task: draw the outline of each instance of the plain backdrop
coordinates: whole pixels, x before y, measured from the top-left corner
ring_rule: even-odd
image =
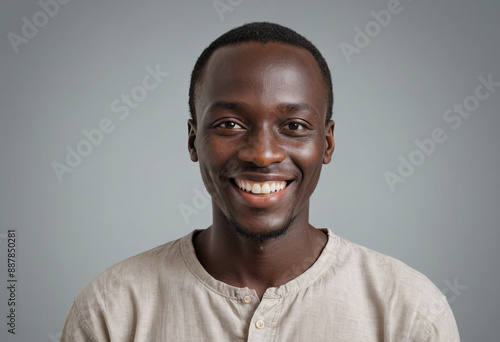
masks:
[[[315,226],[330,227],[337,235],[397,258],[428,276],[445,293],[455,314],[463,341],[499,341],[500,293],[499,170],[500,86],[481,87],[478,100],[476,91],[481,79],[500,82],[500,2],[492,0],[354,1],[228,0],[140,1],[122,0],[51,2],[5,0],[0,6],[0,313],[0,341],[57,341],[73,298],[93,276],[114,263],[210,224],[212,215],[196,163],[190,161],[187,150],[188,89],[190,73],[198,55],[216,37],[234,27],[253,21],[270,21],[291,27],[311,40],[326,57],[332,72],[335,96],[334,112],[336,147],[332,164],[323,168],[322,177],[311,203],[311,221]],[[16,335],[8,334],[7,232],[16,229]],[[154,89],[141,89],[145,75],[158,68],[164,74]],[[93,145],[82,131],[95,132],[102,125],[114,131],[95,136]],[[74,167],[68,167],[67,154],[79,148],[85,157],[68,157]],[[136,99],[125,113],[122,94]],[[429,144],[435,130],[441,134],[440,143]],[[53,165],[67,166],[59,179]]]

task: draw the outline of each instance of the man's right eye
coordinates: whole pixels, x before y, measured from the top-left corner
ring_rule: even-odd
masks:
[[[218,125],[217,127],[228,129],[241,129],[242,127],[236,123],[232,121],[225,121]]]

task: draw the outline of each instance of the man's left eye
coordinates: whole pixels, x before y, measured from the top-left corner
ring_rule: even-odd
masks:
[[[290,130],[295,130],[304,129],[305,127],[305,126],[301,124],[296,122],[292,122],[287,125]]]

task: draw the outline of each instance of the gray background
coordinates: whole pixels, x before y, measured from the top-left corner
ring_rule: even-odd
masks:
[[[401,0],[400,11],[363,48],[348,61],[341,49],[341,43],[354,45],[355,27],[362,29],[375,18],[369,12],[387,9],[388,1],[359,0],[352,1],[221,0],[231,8],[219,16],[211,0],[183,1],[72,1],[65,5],[16,52],[7,37],[10,32],[22,36],[23,16],[33,23],[33,15],[42,10],[37,1],[2,1],[0,15],[0,318],[0,341],[56,341],[73,298],[92,277],[111,264],[207,225],[211,222],[211,209],[194,193],[203,189],[197,165],[189,160],[187,151],[188,83],[192,66],[204,47],[224,31],[247,22],[268,20],[289,26],[313,41],[328,60],[333,75],[335,96],[336,146],[333,163],[323,169],[322,179],[312,200],[311,222],[316,226],[330,226],[336,234],[401,260],[427,275],[447,296],[455,314],[463,341],[499,341],[499,240],[499,123],[500,87],[455,129],[443,119],[443,113],[473,95],[480,75],[500,82],[499,60],[500,6],[498,1]],[[80,131],[96,129],[103,118],[109,118],[116,127],[72,172],[64,174],[60,183],[52,167],[53,162],[65,163],[67,145],[74,148],[85,138]],[[414,141],[429,138],[435,128],[441,128],[448,138],[392,191],[384,176],[385,171],[397,173],[400,155],[406,159],[418,148]],[[123,120],[109,109],[112,102],[143,82],[147,67],[156,68],[171,73]],[[7,334],[7,250],[6,231],[17,228],[17,335]],[[178,206],[198,211],[185,220]]]

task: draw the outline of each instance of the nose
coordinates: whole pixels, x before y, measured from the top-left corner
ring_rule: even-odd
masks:
[[[250,132],[247,136],[244,146],[241,147],[238,153],[239,160],[250,162],[259,167],[265,167],[275,163],[279,163],[283,161],[286,156],[285,152],[280,143],[278,133],[273,131],[273,129],[269,127],[259,127]]]

